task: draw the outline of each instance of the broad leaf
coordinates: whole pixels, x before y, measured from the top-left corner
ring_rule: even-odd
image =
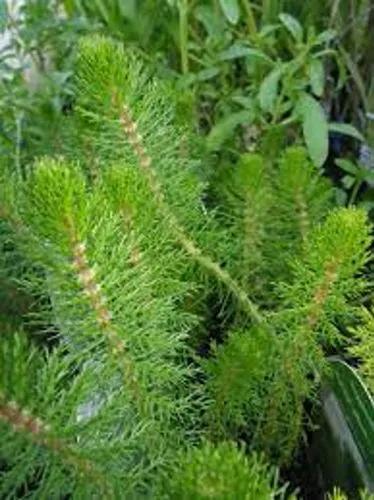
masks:
[[[312,446],[313,454],[311,461],[314,467],[318,466],[320,479],[323,487],[328,485],[335,484],[349,493],[349,498],[359,498],[358,490],[366,488],[372,491],[374,483],[374,406],[372,397],[367,388],[354,370],[344,362],[337,359],[331,359],[328,370],[322,380],[322,390],[321,421]]]
[[[365,139],[361,133],[353,126],[349,124],[332,122],[329,125],[329,131],[334,132],[350,136],[355,138],[363,142],[365,141]]]
[[[314,98],[308,94],[304,94],[299,103],[299,110],[301,117],[304,137],[308,150],[310,156],[313,162],[317,167],[321,167],[324,163],[328,154],[328,125],[325,113],[319,102]]]
[[[282,74],[282,68],[278,67],[271,71],[263,81],[260,87],[259,94],[259,98],[261,109],[264,111],[270,112],[274,105],[277,97],[279,85],[280,78]]]
[[[302,27],[298,21],[292,16],[288,14],[283,13],[279,15],[279,19],[291,34],[293,37],[297,42],[301,42],[303,38],[303,31]]]
[[[336,159],[335,162],[336,165],[343,170],[348,173],[353,175],[354,176],[358,175],[357,174],[358,169],[356,165],[350,161],[346,159]]]
[[[232,24],[237,24],[237,23],[239,19],[240,12],[238,0],[219,0],[223,12],[228,21]]]

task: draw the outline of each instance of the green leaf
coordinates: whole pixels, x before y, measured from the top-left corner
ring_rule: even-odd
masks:
[[[346,189],[351,189],[355,183],[355,178],[349,175],[347,175],[342,178],[342,183]]]
[[[259,99],[261,108],[263,111],[270,112],[274,106],[275,102],[278,92],[280,78],[282,74],[282,68],[278,67],[271,71],[266,77],[263,81],[260,87],[259,94]]]
[[[318,440],[316,449],[319,449],[318,460],[324,483],[335,484],[343,488],[349,487],[353,493],[363,487],[372,488],[374,475],[374,407],[373,400],[368,390],[354,370],[346,363],[338,359],[331,359],[323,387],[322,413],[323,419],[320,432],[318,432]]]
[[[325,113],[319,102],[314,98],[308,94],[304,94],[299,103],[299,110],[301,115],[304,137],[308,150],[310,156],[313,162],[317,167],[321,167],[324,163],[328,154],[328,125]]]
[[[365,109],[366,110],[370,109],[369,108],[368,98],[366,94],[366,87],[357,65],[348,52],[340,45],[339,51],[345,64],[355,83],[361,99]]]
[[[226,50],[219,55],[219,59],[223,61],[230,60],[242,57],[256,57],[265,61],[272,64],[273,62],[266,54],[261,51],[257,49],[252,48],[239,43],[235,43]]]
[[[315,45],[319,45],[326,44],[330,43],[333,39],[337,37],[337,32],[334,30],[325,30],[317,36],[315,43]]]
[[[309,67],[309,78],[312,91],[316,96],[321,97],[323,93],[324,89],[325,78],[324,67],[322,61],[318,59],[313,59]]]
[[[236,25],[239,19],[240,13],[240,12],[238,0],[219,0],[223,12],[227,20],[232,24]]]
[[[346,172],[355,176],[357,175],[357,173],[358,169],[356,165],[350,161],[346,159],[336,159],[335,162],[336,165],[340,168]]]
[[[196,74],[196,80],[199,81],[206,81],[213,78],[219,74],[220,72],[220,68],[216,67],[210,67],[212,68],[207,68],[203,70],[202,70]]]
[[[286,28],[291,34],[297,42],[301,42],[303,38],[303,31],[302,27],[298,21],[292,16],[288,14],[282,13],[278,16],[280,20]]]
[[[359,140],[365,143],[365,139],[361,133],[352,125],[343,123],[332,122],[330,123],[329,124],[329,130],[332,132],[340,133],[346,135],[348,135]]]
[[[348,201],[348,197],[346,191],[343,189],[336,188],[335,193],[336,203],[340,206],[346,206],[346,205]]]
[[[224,142],[234,135],[235,129],[239,125],[244,123],[249,124],[253,119],[252,114],[247,110],[244,111],[236,112],[222,118],[218,123],[214,125],[207,137],[207,147],[209,151],[214,151],[219,149]]]
[[[225,21],[222,16],[220,12],[207,5],[199,5],[194,11],[194,15],[196,19],[203,25],[209,37],[220,36],[224,29]]]

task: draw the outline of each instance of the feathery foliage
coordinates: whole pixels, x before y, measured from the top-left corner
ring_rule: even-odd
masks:
[[[223,208],[221,210],[225,228],[225,236],[227,243],[221,247],[226,254],[221,256],[221,260],[228,263],[231,272],[245,290],[266,306],[271,305],[277,298],[274,294],[274,283],[280,280],[287,281],[290,275],[290,264],[293,258],[302,253],[303,244],[313,226],[322,220],[332,205],[333,188],[308,159],[304,147],[288,147],[275,164],[269,164],[259,153],[247,153],[241,157],[235,169],[225,173],[218,185]]]
[[[206,441],[198,448],[185,452],[180,458],[178,466],[166,484],[166,493],[165,498],[177,498],[183,500],[193,499],[202,500],[213,498],[220,500],[227,500],[233,498],[248,500],[273,498],[275,493],[273,488],[274,474],[259,456],[254,455],[246,456],[244,451],[231,442],[223,442],[216,446]]]
[[[333,188],[309,161],[302,147],[287,148],[278,161],[265,160],[259,153],[246,154],[211,190],[217,194],[216,206],[208,207],[204,201],[208,188],[202,177],[193,132],[181,124],[170,88],[149,76],[134,55],[107,38],[84,38],[77,49],[74,109],[62,119],[61,144],[54,158],[39,158],[20,173],[1,172],[0,231],[0,276],[7,294],[14,289],[32,301],[12,324],[8,309],[1,310],[0,373],[0,496],[40,498],[175,498],[273,498],[273,474],[258,456],[245,453],[245,449],[261,451],[276,465],[288,464],[298,446],[305,421],[304,403],[314,398],[320,376],[326,368],[325,357],[332,349],[347,342],[341,333],[360,321],[359,302],[367,286],[361,273],[369,259],[370,231],[365,212],[351,208],[332,210]],[[244,439],[248,447],[238,449],[234,443]],[[366,329],[357,327],[360,337]]]
[[[225,435],[240,434],[246,426],[254,431],[253,444],[281,462],[289,459],[297,444],[303,421],[303,404],[308,397],[312,397],[320,374],[325,368],[324,350],[340,341],[341,337],[337,324],[351,319],[351,315],[355,313],[355,299],[362,290],[364,283],[357,275],[366,263],[370,241],[369,230],[364,212],[352,209],[343,209],[332,212],[321,226],[315,228],[305,242],[303,254],[292,263],[292,279],[290,283],[278,283],[280,302],[279,310],[270,314],[267,320],[272,326],[274,335],[269,334],[269,330],[251,329],[245,332],[234,332],[224,344],[213,350],[217,357],[206,361],[207,383],[213,397],[212,418],[214,423],[218,413]]]
[[[373,312],[365,308],[362,312],[362,316],[363,322],[357,328],[353,329],[353,335],[355,342],[352,346],[349,347],[349,352],[354,356],[358,358],[360,362],[359,368],[362,375],[367,383],[370,390],[374,394],[374,316]]]
[[[123,224],[118,215],[112,212],[99,190],[89,192],[84,177],[77,167],[60,161],[43,160],[37,164],[24,183],[18,197],[18,211],[24,223],[23,235],[18,242],[25,256],[39,271],[24,278],[26,286],[37,294],[48,294],[49,299],[39,313],[39,321],[50,334],[59,338],[61,346],[52,356],[53,364],[44,369],[47,388],[41,391],[50,397],[59,395],[59,379],[63,377],[67,385],[60,400],[40,402],[37,415],[50,425],[50,416],[56,412],[59,416],[54,428],[61,426],[71,439],[88,445],[77,459],[81,463],[83,456],[93,456],[98,475],[111,477],[126,484],[128,495],[145,486],[148,477],[171,458],[170,452],[187,438],[188,420],[193,413],[197,393],[191,388],[189,364],[182,365],[184,338],[193,318],[177,310],[178,297],[186,288],[174,278],[173,294],[164,284],[164,270],[158,268],[144,248],[140,261],[133,262],[139,243],[122,229]],[[50,477],[48,460],[45,460],[40,479],[40,491],[48,491]],[[18,418],[18,409],[15,414],[4,411],[10,423]],[[52,450],[65,452],[62,444],[55,445],[52,438]],[[79,497],[79,490],[71,482],[71,492]],[[20,462],[27,459],[19,456]]]

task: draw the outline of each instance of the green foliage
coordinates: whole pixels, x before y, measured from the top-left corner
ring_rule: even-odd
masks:
[[[37,378],[37,373],[42,361],[42,357],[35,347],[29,340],[28,336],[23,332],[18,332],[14,333],[11,326],[1,321],[0,380],[0,390],[3,397],[17,400],[20,404],[29,406],[34,404],[33,398],[36,396],[33,391],[36,386]]]
[[[224,170],[217,184],[220,198],[222,218],[225,223],[225,238],[229,241],[223,248],[225,255],[221,255],[222,261],[226,262],[231,272],[248,292],[268,304],[273,283],[279,280],[288,280],[290,271],[289,266],[293,258],[301,253],[303,244],[311,229],[322,220],[332,205],[334,194],[331,184],[308,160],[305,149],[300,147],[286,148],[275,165],[269,164],[258,154],[252,153],[243,155],[234,169]]]
[[[349,206],[357,202],[358,194],[363,185],[367,184],[368,186],[372,185],[374,178],[373,172],[368,165],[364,165],[360,163],[357,164],[347,159],[339,159],[335,161],[337,165],[345,174],[341,181],[346,191],[342,191],[342,198]],[[364,199],[360,204],[369,210],[373,208],[373,202],[369,197],[368,201]],[[350,191],[349,197],[347,196]]]
[[[273,473],[259,456],[254,455],[246,456],[244,451],[231,442],[223,442],[216,446],[207,442],[197,448],[188,450],[180,456],[178,466],[167,482],[165,498],[172,498],[204,500],[210,498],[222,500],[236,498],[245,500],[264,499],[272,498],[274,493],[273,486]]]
[[[312,228],[322,221],[332,206],[333,188],[331,184],[313,165],[308,159],[304,148],[293,147],[285,150],[280,159],[278,169],[272,172],[272,179],[274,186],[274,199],[269,230],[269,239],[267,252],[270,258],[269,267],[273,280],[288,280],[289,270],[289,265],[295,256],[301,254],[303,244],[308,237]],[[278,255],[282,255],[281,260]]]
[[[281,460],[288,459],[297,442],[302,422],[302,406],[306,397],[312,397],[318,378],[317,374],[325,369],[324,349],[338,344],[341,340],[341,334],[336,325],[351,321],[352,315],[356,312],[355,299],[363,291],[364,281],[359,279],[357,275],[367,261],[370,239],[365,212],[356,210],[338,210],[330,213],[325,222],[311,233],[305,244],[304,257],[295,260],[293,264],[293,281],[289,284],[278,284],[282,307],[272,318],[277,333],[280,337],[280,348],[272,367],[274,379],[269,385],[268,401],[261,417],[262,421],[255,440],[262,449],[267,449]]]
[[[213,435],[235,438],[246,435],[256,424],[262,409],[263,399],[267,389],[267,379],[276,351],[276,345],[266,329],[259,327],[255,327],[245,331],[237,331],[230,333],[224,344],[212,346],[211,358],[202,362],[207,378],[206,387],[213,402],[208,415],[208,423]]]
[[[274,216],[270,213],[273,202],[271,184],[269,180],[269,174],[266,170],[264,159],[258,154],[248,153],[241,157],[235,168],[226,169],[217,184],[222,202],[221,216],[225,224],[225,238],[231,242],[223,248],[225,254],[221,256],[243,288],[256,296],[263,297],[264,277],[267,272],[267,264],[264,254],[266,250],[268,239],[266,232],[268,228],[269,220]]]
[[[355,299],[363,290],[364,283],[356,275],[366,262],[368,257],[367,251],[370,241],[365,213],[360,211],[344,209],[332,212],[323,224],[312,231],[305,241],[302,255],[294,260],[291,267],[291,280],[287,283],[278,283],[277,290],[280,298],[279,311],[270,313],[268,320],[271,329],[253,329],[248,331],[233,333],[223,345],[213,350],[217,357],[206,362],[207,385],[214,401],[211,410],[212,428],[225,435],[240,435],[244,429],[252,429],[255,446],[276,458],[278,463],[289,460],[298,441],[303,421],[303,404],[306,398],[312,398],[319,374],[326,369],[324,349],[341,342],[341,335],[335,324],[351,320],[351,316],[355,313]],[[221,428],[215,421],[218,414]]]
[[[176,70],[183,74],[177,78],[175,86],[184,93],[188,90],[193,95],[192,102],[196,102],[197,123],[209,132],[207,142],[208,151],[216,151],[225,143],[233,143],[234,132],[240,125],[243,130],[241,142],[246,146],[246,131],[253,123],[260,132],[285,120],[287,125],[310,118],[306,113],[304,119],[294,112],[305,91],[321,98],[324,93],[326,82],[325,67],[327,62],[338,56],[334,48],[330,47],[335,36],[332,30],[317,33],[311,28],[307,30],[293,17],[280,11],[270,25],[261,23],[251,2],[223,1],[206,5],[202,2],[189,3],[183,0],[176,2],[140,2],[124,8],[115,0],[104,5],[100,2],[65,2],[68,11],[72,15],[76,12],[101,21],[111,35],[122,40],[126,32],[126,43],[136,41],[138,46],[152,54],[158,71],[160,71],[160,52],[173,71],[168,68],[166,73],[174,75]],[[327,153],[327,120],[322,113],[317,101],[312,101],[325,128],[317,127],[324,144],[313,141],[313,129],[304,125],[305,139],[311,150],[311,156],[316,163],[323,163]],[[164,11],[168,22],[163,22],[161,15],[156,23],[154,12]],[[265,11],[267,7],[263,4],[264,20],[269,18]]]
[[[371,240],[365,212],[351,208],[332,210],[334,189],[299,146],[276,150],[246,153],[226,171],[219,169],[208,185],[200,145],[189,125],[183,125],[179,98],[171,86],[150,76],[134,52],[107,38],[96,36],[81,39],[75,61],[72,110],[58,119],[58,144],[51,155],[28,162],[21,156],[17,170],[2,165],[0,213],[1,279],[7,294],[13,287],[34,302],[11,324],[9,310],[1,310],[8,333],[0,341],[0,433],[0,496],[90,498],[98,496],[105,498],[208,498],[266,498],[273,497],[273,474],[260,458],[225,442],[242,440],[278,465],[288,464],[298,446],[305,421],[304,403],[313,401],[329,350],[347,343],[341,332],[360,322],[358,304],[368,286],[361,274],[367,262]],[[275,42],[264,34],[262,42],[271,49],[253,55],[251,93],[256,110],[265,109],[260,128],[270,133],[301,98],[282,71],[271,78],[259,93],[259,83],[269,74]],[[282,15],[280,30],[287,43],[297,40],[313,60],[317,41],[291,18]],[[319,93],[321,68],[313,70],[313,92]],[[49,149],[42,141],[29,150],[30,157]],[[223,56],[229,61],[243,57],[237,47]],[[303,97],[308,86],[294,67]],[[41,334],[42,350],[34,346],[37,333]],[[195,447],[204,438],[216,442]],[[221,147],[225,142],[219,132],[215,138]]]
[[[134,262],[133,255],[138,241],[125,232],[119,216],[112,212],[99,190],[89,192],[83,175],[76,166],[44,159],[37,164],[22,187],[18,200],[18,210],[25,226],[18,244],[31,263],[39,268],[38,274],[24,277],[25,285],[36,294],[48,294],[49,302],[39,313],[45,329],[58,331],[61,347],[54,349],[42,374],[46,388],[42,390],[50,399],[37,406],[37,415],[49,424],[56,412],[58,419],[52,427],[57,430],[61,427],[69,438],[68,462],[73,461],[73,470],[77,466],[70,454],[81,464],[84,458],[92,455],[93,467],[114,488],[117,480],[126,485],[126,493],[132,494],[145,488],[150,477],[171,459],[171,450],[178,448],[185,439],[182,423],[188,428],[193,406],[198,405],[199,398],[191,385],[191,372],[184,354],[183,342],[192,318],[176,309],[180,294],[186,293],[186,288],[173,276],[174,287],[170,291],[161,261],[158,268],[149,259],[145,245],[139,262]],[[63,477],[65,454],[59,457],[58,474],[49,464],[50,457],[44,453],[37,465],[44,471],[36,488],[35,496],[52,491]],[[24,441],[9,437],[13,444],[12,452],[27,471],[29,454],[19,456]],[[70,492],[79,497],[80,481],[75,485],[75,478],[67,490],[68,480],[62,491]],[[79,442],[87,443],[80,454],[70,442],[79,437]],[[89,474],[83,480],[85,495],[89,496]],[[24,474],[11,487],[26,485]],[[61,379],[67,380],[64,388],[58,389]],[[45,446],[55,452],[53,441]],[[35,451],[41,449],[37,438]],[[10,483],[5,475],[4,488]],[[5,383],[10,384],[12,379],[8,378]],[[55,473],[60,478],[53,481]]]
[[[363,321],[360,326],[353,330],[353,335],[356,342],[349,349],[350,353],[360,360],[360,366],[359,368],[362,375],[372,393],[374,393],[374,358],[373,354],[374,342],[374,316],[372,312],[366,309],[362,311],[362,317]]]
[[[57,2],[53,0],[30,0],[17,8],[9,5],[6,20],[4,36],[7,43],[2,45],[0,71],[0,99],[1,121],[0,147],[3,155],[8,157],[8,163],[14,168],[20,170],[25,160],[29,161],[34,155],[52,153],[59,143],[58,131],[63,110],[72,98],[71,78],[72,50],[79,35],[87,31],[88,25],[81,20],[68,20],[59,14]]]

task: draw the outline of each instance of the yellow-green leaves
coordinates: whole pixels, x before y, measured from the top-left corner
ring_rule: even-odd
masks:
[[[74,233],[79,232],[83,224],[87,207],[86,189],[84,176],[75,165],[70,165],[61,160],[44,159],[36,164],[26,183],[20,202],[22,214],[26,224],[36,231],[39,237],[53,240],[56,235],[64,234],[67,238],[66,242],[72,237]]]
[[[244,451],[233,442],[224,442],[216,445],[205,441],[199,448],[191,448],[179,457],[179,462],[174,472],[166,483],[166,495],[162,498],[171,499],[177,498],[181,500],[207,500],[213,498],[217,500],[230,500],[234,498],[242,500],[265,500],[273,497],[273,487],[274,481],[273,472],[259,456],[254,455],[247,456]]]
[[[363,324],[354,330],[353,332],[356,342],[353,346],[350,347],[350,353],[354,356],[358,358],[360,362],[359,369],[367,384],[371,392],[374,394],[374,307],[372,311],[364,309],[362,313]]]

